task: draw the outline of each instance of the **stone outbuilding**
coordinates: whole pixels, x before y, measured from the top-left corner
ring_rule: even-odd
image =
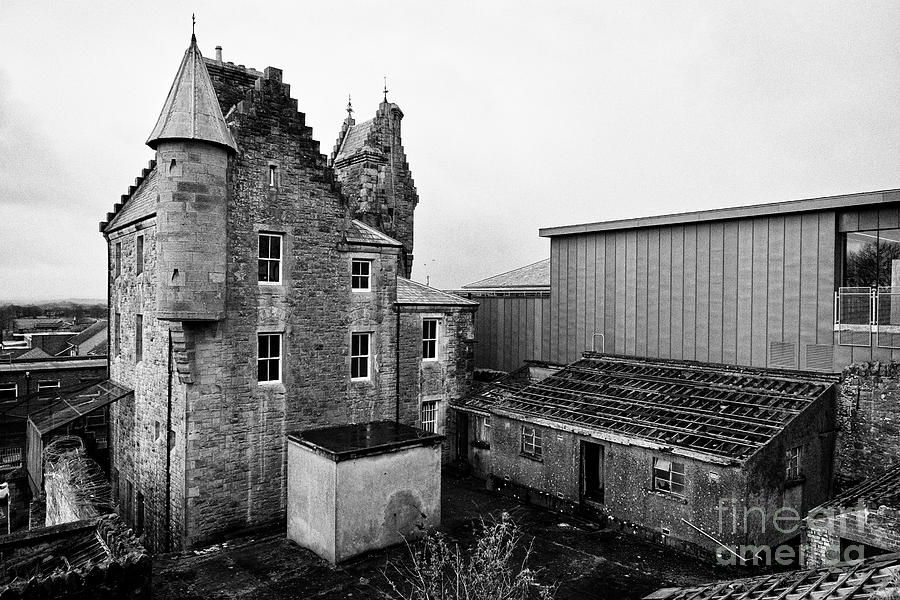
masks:
[[[900,465],[896,465],[880,476],[870,479],[812,510],[806,519],[803,546],[806,566],[816,567],[894,552],[900,552]]]
[[[831,489],[836,377],[814,373],[760,369],[684,361],[627,357],[586,352],[580,360],[519,386],[501,379],[499,390],[489,387],[460,403],[459,412],[490,417],[490,428],[481,431],[478,472],[487,472],[489,485],[537,504],[564,511],[585,510],[619,523],[631,531],[697,554],[746,557],[749,546],[775,546],[799,540],[800,519],[811,508],[829,497]],[[787,511],[795,517],[789,528],[773,521]]]

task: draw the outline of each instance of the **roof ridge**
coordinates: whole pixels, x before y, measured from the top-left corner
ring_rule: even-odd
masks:
[[[512,269],[507,271],[483,278],[474,282],[468,284],[464,284],[461,288],[473,287],[482,282],[497,278],[540,264],[544,262],[550,262],[550,257],[535,262]]]

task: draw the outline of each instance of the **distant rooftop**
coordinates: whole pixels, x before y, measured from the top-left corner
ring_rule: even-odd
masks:
[[[729,461],[743,461],[773,439],[796,416],[810,406],[838,381],[836,376],[663,359],[641,358],[585,352],[581,359],[537,382],[503,396],[491,410],[515,418],[539,419],[651,442],[663,446],[682,449]]]
[[[397,304],[406,305],[464,306],[478,307],[479,303],[454,294],[442,291],[402,277],[397,277]]]
[[[536,290],[550,290],[550,259],[545,259],[498,275],[490,277],[462,286],[462,290],[468,291],[481,290],[510,291],[515,289]]]
[[[377,421],[366,423],[342,425],[315,429],[289,434],[289,439],[328,457],[336,462],[369,455],[381,454],[412,446],[427,445],[441,441],[443,436],[392,421]]]
[[[900,189],[889,190],[762,204],[634,218],[545,228],[538,230],[541,237],[551,237],[576,234],[619,230],[724,220],[782,214],[799,213],[826,210],[838,210],[856,207],[900,202]]]
[[[104,332],[107,328],[107,322],[104,318],[97,321],[67,341],[69,345],[77,346],[88,340],[98,334]]]

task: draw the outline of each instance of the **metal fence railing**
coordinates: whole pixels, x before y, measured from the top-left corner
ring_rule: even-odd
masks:
[[[874,342],[876,346],[886,348],[900,348],[900,287],[885,286],[876,288],[858,287],[840,287],[835,294],[835,330],[838,335],[838,344],[849,346],[871,346]]]

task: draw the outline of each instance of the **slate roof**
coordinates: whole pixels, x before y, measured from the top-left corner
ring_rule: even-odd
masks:
[[[106,339],[88,352],[88,355],[95,356],[106,356],[108,353],[108,339]]]
[[[374,118],[366,121],[353,125],[348,129],[347,133],[335,158],[336,163],[343,159],[351,157],[359,152],[366,144],[370,135],[374,130],[375,123]],[[370,149],[377,151],[374,147]]]
[[[442,291],[402,277],[397,277],[397,298],[396,303],[402,305],[428,305],[451,306],[478,306],[478,302],[472,301],[450,293]]]
[[[546,259],[497,275],[462,286],[462,290],[489,289],[505,290],[521,288],[533,289],[537,288],[549,290],[550,286],[550,259]]]
[[[68,340],[67,343],[73,346],[77,346],[88,340],[107,329],[107,321],[102,318]]]
[[[900,552],[868,558],[857,563],[839,565],[817,569],[792,571],[689,587],[661,589],[645,597],[645,600],[718,600],[745,598],[757,600],[798,600],[802,598],[820,600],[874,600],[880,597],[888,598],[893,596],[880,596],[875,594],[879,591],[898,587],[896,579],[900,572]]]
[[[52,358],[50,354],[47,353],[40,348],[33,348],[15,358],[18,360],[35,359],[39,359]]]
[[[664,446],[684,449],[742,462],[781,432],[787,423],[811,405],[837,382],[837,377],[823,374],[740,367],[697,362],[621,356],[586,352],[581,359],[542,380],[506,396],[493,408],[495,412],[519,418],[537,418],[649,441]]]
[[[354,219],[350,221],[346,236],[347,243],[366,245],[385,246],[402,247],[402,243],[378,230],[360,221]]]
[[[860,508],[865,507],[875,511],[882,506],[894,509],[900,510],[900,463],[879,476],[870,478],[834,498],[813,511],[815,513],[824,508]]]
[[[185,53],[156,124],[147,141],[148,146],[155,149],[159,142],[167,139],[182,140],[187,139],[200,140],[216,144],[235,151],[236,145],[222,114],[221,108],[205,63],[196,41],[196,37],[192,36],[191,42]]]

